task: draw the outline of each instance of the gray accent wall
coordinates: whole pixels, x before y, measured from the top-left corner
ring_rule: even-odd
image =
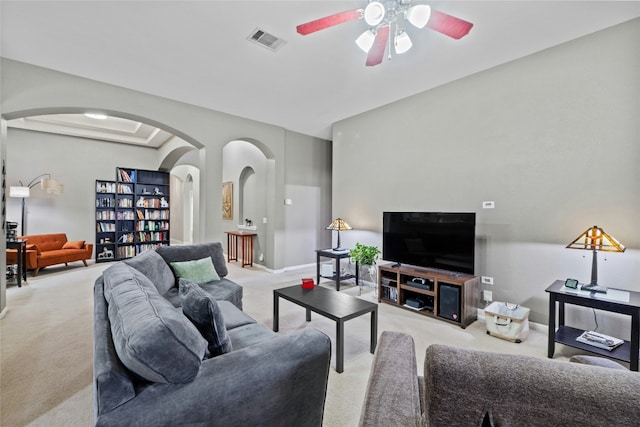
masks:
[[[599,278],[603,285],[640,291],[640,19],[634,20],[523,58],[336,123],[333,129],[333,211],[342,215],[356,230],[342,233],[343,245],[360,241],[382,247],[382,211],[453,211],[477,213],[476,275],[494,277],[494,285],[481,288],[493,291],[493,300],[513,302],[531,308],[530,320],[547,324],[547,288],[554,280],[574,277],[583,282],[590,279],[591,253],[564,247],[590,226],[599,225],[629,248],[623,254],[599,254]],[[599,331],[620,336],[619,327],[628,329],[628,322],[609,321],[602,315]],[[584,329],[595,328],[591,311],[577,311],[568,318],[582,321]],[[495,209],[482,209],[482,201],[495,201]]]

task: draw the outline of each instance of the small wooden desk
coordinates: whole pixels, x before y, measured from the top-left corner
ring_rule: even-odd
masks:
[[[630,363],[630,371],[639,371],[640,329],[640,292],[621,290],[609,288],[612,292],[618,291],[628,294],[628,300],[616,300],[605,294],[584,292],[565,287],[563,280],[557,280],[545,290],[549,293],[548,357],[550,358],[554,356],[556,342],[606,357]],[[565,325],[565,304],[569,304],[598,309],[630,316],[631,324],[631,336],[629,341],[625,340],[621,346],[611,351],[605,350],[576,341],[576,337],[580,336],[585,330]],[[558,316],[558,324],[556,329],[556,304]]]
[[[228,250],[227,248],[228,261],[238,261],[238,246],[239,248],[238,240],[241,240],[242,260],[241,264],[243,268],[246,266],[252,266],[253,262],[253,238],[258,234],[256,233],[241,231],[226,231],[227,237],[227,242]]]
[[[22,280],[26,280],[27,265],[26,256],[26,240],[6,240],[6,249],[15,249],[17,252],[17,264],[18,268],[17,281],[18,287],[21,287]]]

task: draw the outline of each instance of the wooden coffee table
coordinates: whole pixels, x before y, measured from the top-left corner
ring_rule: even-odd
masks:
[[[370,344],[370,352],[374,354],[377,343],[377,304],[373,303],[342,293],[316,286],[311,289],[305,289],[298,285],[274,290],[274,308],[273,329],[276,333],[279,329],[279,297],[306,308],[306,320],[311,321],[311,311],[336,321],[336,344],[337,348],[336,363],[336,371],[341,374],[344,369],[344,322],[367,313],[371,313]]]

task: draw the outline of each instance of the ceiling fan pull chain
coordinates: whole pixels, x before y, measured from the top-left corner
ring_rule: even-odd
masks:
[[[387,45],[388,47],[388,60],[391,60],[391,41],[392,37],[388,37]],[[389,24],[390,29],[391,31],[391,24]],[[396,32],[397,30],[397,23],[396,25]]]

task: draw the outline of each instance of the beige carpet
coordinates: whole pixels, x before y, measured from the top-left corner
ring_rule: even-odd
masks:
[[[78,262],[67,267],[47,268],[21,288],[10,284],[7,290],[8,311],[0,323],[0,364],[1,388],[0,425],[7,427],[20,426],[87,426],[93,424],[92,390],[93,282],[109,264],[101,264],[84,267]],[[433,343],[442,343],[462,347],[546,357],[546,335],[544,331],[532,331],[524,343],[516,344],[486,335],[484,322],[479,320],[465,329],[386,304],[380,304],[378,332],[392,330],[409,332],[416,341],[419,369],[427,346]],[[335,355],[332,360],[324,417],[324,426],[356,426],[373,356],[369,352],[370,314],[347,322],[345,328],[345,357],[344,374],[335,373]],[[229,277],[244,286],[244,310],[262,324],[272,325],[272,289],[298,282],[301,277],[315,277],[315,266],[281,273],[270,273],[258,268],[240,268],[232,262]],[[280,301],[280,334],[287,334],[304,327],[315,327],[335,339],[335,323],[318,315],[313,314],[311,323],[306,323],[304,309],[286,301]],[[341,286],[341,292],[358,296],[358,288],[350,281]],[[557,359],[564,359],[573,354],[569,348],[557,345]],[[362,298],[376,302],[373,287],[365,287]],[[323,286],[331,287],[332,282],[322,281]]]

